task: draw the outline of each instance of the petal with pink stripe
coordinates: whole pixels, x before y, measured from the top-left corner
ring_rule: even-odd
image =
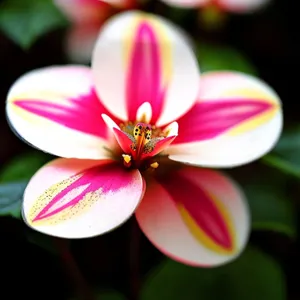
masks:
[[[137,219],[142,230],[149,239],[158,249],[171,258],[183,263],[195,266],[209,267],[223,264],[237,257],[244,248],[248,238],[250,224],[248,208],[243,194],[234,182],[220,173],[211,170],[192,167],[184,167],[154,180],[148,185],[144,198],[136,212]]]
[[[102,113],[107,113],[96,94],[94,90],[90,69],[86,67],[72,66],[66,67],[52,67],[36,70],[26,74],[16,81],[9,91],[7,102],[7,114],[9,122],[18,134],[28,142],[34,146],[42,150],[58,156],[93,159],[106,158],[109,154],[106,149],[113,143],[111,139],[112,136],[108,130],[101,116]]]
[[[96,161],[92,160],[64,159],[56,159],[41,168],[32,178],[25,191],[23,206],[23,217],[28,225],[34,229],[50,235],[66,238],[79,238],[90,237],[102,234],[118,226],[127,220],[133,213],[141,199],[144,193],[144,182],[138,170],[127,171],[111,160]]]
[[[212,72],[203,75],[197,104],[184,116],[178,120],[179,128],[178,136],[167,150],[170,159],[197,165],[208,166],[231,167],[247,163],[257,159],[271,150],[279,138],[282,128],[282,114],[280,100],[274,91],[264,83],[253,77],[245,74],[233,72]]]
[[[195,102],[199,87],[199,71],[194,53],[186,41],[186,37],[175,26],[166,20],[156,16],[135,11],[119,14],[119,15],[110,19],[103,27],[95,47],[92,63],[92,67],[94,74],[96,89],[106,107],[119,118],[136,121],[137,112],[139,107],[146,102],[151,103],[152,113],[151,123],[159,125],[166,124],[181,116],[190,109]]]

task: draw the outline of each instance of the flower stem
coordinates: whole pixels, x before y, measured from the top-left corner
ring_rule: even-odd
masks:
[[[130,247],[130,255],[129,253],[130,259],[130,300],[137,300],[139,299],[140,287],[140,277],[139,262],[140,234],[140,230],[137,222],[135,218],[136,217],[133,217],[131,226],[132,226],[131,230]]]
[[[69,248],[68,241],[67,239],[54,238],[54,243],[55,243],[59,253],[63,267],[72,287],[74,287],[77,295],[79,299],[86,300],[96,300],[93,294],[85,280]]]

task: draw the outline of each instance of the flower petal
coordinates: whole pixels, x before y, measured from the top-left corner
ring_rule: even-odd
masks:
[[[69,60],[71,61],[83,63],[90,63],[91,58],[94,47],[99,34],[99,31],[102,25],[102,22],[98,22],[94,23],[83,23],[75,24],[69,29],[67,37],[65,41],[65,50]]]
[[[70,21],[77,23],[85,23],[94,22],[104,18],[103,17],[110,13],[110,6],[102,1],[96,0],[54,0],[54,2],[59,9],[68,17]]]
[[[170,5],[179,7],[192,8],[199,7],[207,4],[212,1],[210,0],[160,0],[163,2]]]
[[[208,166],[230,167],[240,165],[254,160],[270,151],[279,138],[282,128],[282,112],[279,98],[273,90],[264,83],[253,77],[245,74],[234,72],[210,72],[202,76],[199,96],[196,105],[184,116],[178,120],[179,128],[178,136],[167,150],[170,159],[197,165]]]
[[[211,170],[191,167],[186,167],[170,172],[168,176],[162,176],[149,184],[144,197],[136,212],[137,219],[142,230],[152,243],[163,253],[176,260],[189,265],[207,267],[220,265],[237,257],[243,249],[248,239],[250,224],[248,210],[244,196],[236,185],[230,179],[219,173]]]
[[[151,123],[155,123],[159,126],[164,125],[178,118],[190,109],[195,102],[199,87],[199,71],[196,59],[183,34],[173,25],[166,20],[156,16],[135,11],[120,14],[110,19],[103,27],[95,48],[92,63],[97,93],[101,96],[104,105],[119,118],[134,121],[140,106],[147,101],[151,104],[152,112],[152,118]]]
[[[7,114],[9,121],[18,134],[34,146],[42,150],[58,156],[95,159],[108,157],[108,153],[104,147],[109,147],[109,139],[111,135],[101,116],[102,113],[107,113],[94,91],[90,69],[86,67],[74,66],[66,67],[52,67],[36,70],[24,75],[13,85],[8,94],[7,107]]]
[[[121,9],[131,9],[137,6],[137,3],[135,2],[139,2],[136,0],[104,0],[100,1],[111,5]]]
[[[266,5],[271,1],[269,0],[222,0],[218,0],[218,2],[219,6],[225,9],[225,10],[233,12],[238,13],[252,12]]]
[[[133,213],[144,193],[144,182],[138,170],[127,171],[111,160],[96,161],[92,160],[62,159],[56,159],[41,168],[32,178],[25,191],[23,206],[23,217],[29,226],[39,231],[50,235],[67,238],[80,238],[89,237],[102,234],[118,226],[127,220]]]

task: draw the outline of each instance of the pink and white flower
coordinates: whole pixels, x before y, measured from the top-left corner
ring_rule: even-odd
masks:
[[[65,47],[68,58],[72,61],[84,63],[89,61],[98,35],[104,22],[118,11],[136,8],[145,1],[143,0],[59,0],[54,0],[54,2],[59,9],[65,14],[72,24],[65,41]],[[270,0],[161,0],[161,1],[173,6],[185,8],[217,8],[217,11],[224,11],[238,13],[252,12],[266,5]]]
[[[229,12],[239,13],[243,13],[252,12],[268,4],[271,0],[160,0],[163,2],[170,5],[178,7],[187,8],[203,8],[213,6],[221,10]],[[114,5],[120,5],[120,3],[127,1],[125,0],[104,0],[102,1]]]
[[[29,143],[43,151],[62,157],[49,162],[34,175],[24,193],[23,218],[29,226],[43,233],[64,238],[84,238],[103,234],[122,224],[134,214],[142,230],[152,243],[164,253],[174,259],[190,265],[208,267],[222,264],[235,258],[243,249],[247,241],[250,227],[250,219],[246,200],[240,188],[230,179],[220,172],[200,167],[231,167],[251,162],[271,150],[280,135],[282,124],[282,116],[280,100],[274,91],[264,83],[248,75],[234,72],[214,72],[200,75],[197,61],[184,36],[174,25],[157,16],[131,11],[111,18],[104,26],[98,38],[94,51],[91,68],[80,66],[55,66],[32,71],[18,79],[9,91],[7,103],[7,114],[9,122],[16,132]]]
[[[224,11],[236,13],[243,13],[252,12],[266,5],[270,0],[161,0],[161,1],[174,6],[190,8],[214,6]],[[112,1],[105,1],[108,2],[114,2]]]

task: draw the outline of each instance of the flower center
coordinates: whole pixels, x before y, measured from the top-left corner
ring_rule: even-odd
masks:
[[[120,138],[118,141],[122,149],[127,149],[126,153],[122,153],[123,162],[124,166],[129,168],[134,167],[145,169],[150,168],[156,169],[159,165],[157,161],[152,157],[156,155],[168,146],[175,137],[176,136],[168,137],[168,132],[156,127],[146,123],[138,122],[134,125],[131,121],[126,124],[120,124],[120,128],[122,132],[126,135],[125,142],[129,143],[129,147],[125,147],[120,144]]]
[[[117,154],[123,161],[123,165],[127,168],[137,168],[141,170],[145,170],[149,168],[155,169],[159,166],[156,156],[169,146],[176,137],[178,133],[178,124],[175,122],[163,128],[159,128],[149,123],[151,119],[151,107],[149,103],[145,103],[138,109],[136,122],[127,121],[129,122],[122,123],[118,126],[110,117],[104,114],[101,116],[107,125],[112,131],[122,151],[121,153]]]

